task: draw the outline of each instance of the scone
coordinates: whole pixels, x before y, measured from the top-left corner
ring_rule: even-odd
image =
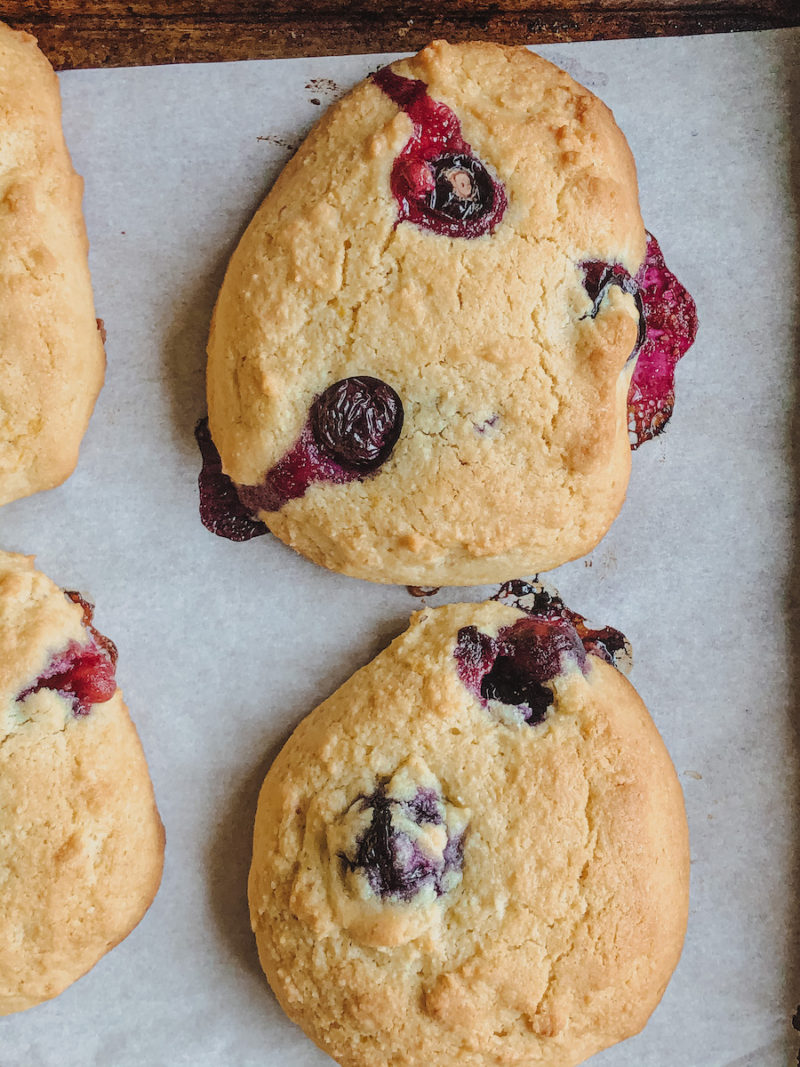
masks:
[[[34,568],[29,557],[0,552],[0,899],[0,1016],[25,1009],[62,992],[134,928],[154,898],[162,873],[164,836],[140,742],[114,678],[116,647],[91,626],[92,608],[76,593],[65,593]]]
[[[687,828],[680,785],[662,741],[641,700],[591,630],[583,643],[565,611],[533,614],[499,603],[453,605],[415,613],[407,631],[300,723],[265,778],[257,810],[249,888],[251,919],[262,965],[282,1008],[343,1067],[427,1067],[447,1064],[569,1067],[640,1030],[659,1001],[680,955],[687,918],[689,865]]]
[[[32,37],[0,23],[0,298],[0,504],[55,486],[71,475],[77,461],[79,447],[104,377],[105,355],[94,308],[88,264],[88,245],[81,207],[83,181],[73,170],[61,129],[61,106],[57,77]]]
[[[383,68],[326,113],[280,176],[232,256],[215,310],[208,348],[208,398],[211,435],[242,500],[278,537],[311,559],[334,570],[376,581],[435,586],[493,582],[546,570],[591,550],[608,529],[624,500],[631,462],[626,405],[634,354],[642,339],[641,300],[633,280],[647,250],[632,155],[608,108],[559,69],[523,48],[435,42],[417,56]]]

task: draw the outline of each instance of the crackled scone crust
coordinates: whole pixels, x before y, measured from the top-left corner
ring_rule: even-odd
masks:
[[[251,917],[265,973],[285,1012],[344,1067],[412,1067],[456,1063],[471,1067],[539,1064],[568,1067],[641,1029],[663,993],[680,953],[687,919],[689,866],[687,829],[681,790],[665,747],[639,696],[619,672],[592,656],[587,677],[576,669],[557,680],[555,710],[541,726],[507,725],[490,716],[457,677],[453,653],[459,628],[473,625],[492,635],[522,616],[518,609],[494,604],[450,606],[416,613],[407,631],[304,720],[279,755],[264,781],[257,812],[249,887]],[[440,899],[438,915],[408,931],[404,909],[383,909],[384,929],[366,938],[347,915],[347,933],[341,928],[341,862],[326,852],[327,831],[354,800],[408,761],[422,761],[450,803],[468,813],[461,883]]]
[[[398,219],[389,181],[393,162],[411,134],[411,120],[369,79],[329,110],[286,167],[247,230],[232,259],[218,300],[209,342],[208,393],[210,426],[226,472],[238,483],[254,486],[298,438],[314,397],[339,378],[364,374],[384,380],[399,393],[406,412],[402,434],[388,462],[372,477],[345,485],[317,484],[276,512],[261,512],[271,531],[298,551],[329,568],[374,581],[439,585],[490,582],[548,569],[591,550],[610,526],[624,499],[630,469],[626,401],[638,317],[631,297],[614,288],[593,320],[578,264],[589,259],[620,263],[634,274],[646,250],[633,158],[607,107],[563,72],[523,48],[435,42],[416,57],[392,65],[397,74],[427,82],[429,95],[453,108],[468,143],[504,184],[509,206],[494,233],[477,239],[448,239]]]
[[[0,320],[0,504],[61,484],[74,471],[79,447],[104,377],[105,355],[95,315],[88,263],[88,245],[81,207],[83,181],[73,170],[61,129],[61,106],[57,77],[32,36],[0,24]]]
[[[87,642],[80,605],[73,603],[25,557],[0,552],[0,900],[0,1016],[22,1010],[60,993],[129,933],[148,909],[160,882],[163,860],[164,836],[141,746],[119,689],[109,702],[93,705],[86,717],[76,717],[66,699],[45,688],[18,703],[16,698],[71,641]]]

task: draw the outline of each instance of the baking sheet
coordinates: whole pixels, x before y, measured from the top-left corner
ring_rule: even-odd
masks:
[[[332,1062],[283,1017],[260,972],[248,923],[245,888],[255,796],[266,768],[296,722],[401,630],[418,603],[402,588],[377,586],[323,572],[269,537],[238,545],[211,536],[198,522],[194,423],[204,412],[204,347],[211,308],[231,249],[266,189],[325,105],[389,57],[369,56],[67,73],[61,76],[67,138],[86,183],[85,202],[97,307],[108,328],[108,374],[75,476],[61,488],[1,509],[0,545],[33,554],[54,580],[97,601],[96,623],[121,649],[118,674],[146,750],[168,838],[164,883],[151,911],[128,939],[57,1000],[0,1022],[1,1067],[207,1065],[309,1067]],[[596,1057],[597,1067],[768,1067],[796,1062],[798,1039],[789,1022],[798,999],[797,844],[798,771],[794,689],[800,680],[787,613],[800,575],[792,557],[795,472],[790,448],[794,405],[798,267],[796,209],[790,178],[800,161],[788,113],[800,33],[792,30],[734,36],[564,45],[538,48],[609,102],[637,155],[644,219],[699,306],[701,335],[678,371],[678,408],[665,436],[637,451],[627,503],[612,531],[592,555],[550,575],[568,604],[598,622],[620,626],[634,643],[634,680],[666,739],[684,787],[692,836],[692,904],[686,951],[663,1001],[643,1034]],[[429,603],[479,598],[495,589],[444,590]]]

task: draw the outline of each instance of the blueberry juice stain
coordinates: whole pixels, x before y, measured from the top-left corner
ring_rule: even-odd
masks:
[[[404,418],[403,405],[397,393],[385,382],[371,376],[353,376],[334,383],[314,399],[304,426],[296,442],[267,473],[259,485],[237,485],[223,472],[220,457],[209,432],[207,419],[199,421],[195,432],[203,457],[203,468],[199,480],[201,521],[213,533],[234,540],[243,541],[267,532],[267,526],[255,517],[261,511],[277,511],[290,500],[301,497],[314,482],[343,484],[373,475],[389,458],[400,436]]]
[[[89,639],[84,645],[71,640],[67,648],[53,656],[45,669],[34,682],[16,697],[17,702],[23,701],[27,696],[45,689],[53,690],[71,703],[75,717],[88,716],[93,704],[108,702],[116,691],[115,670],[118,650],[112,641],[97,631],[92,624],[94,607],[77,592],[65,590],[65,596],[83,608],[83,624],[87,631]]]
[[[634,278],[621,265],[590,261],[580,264],[584,277],[583,284],[594,305],[588,315],[595,317],[609,288],[614,284],[633,296],[639,312],[639,331],[631,358],[638,356],[628,393],[628,427],[631,446],[634,450],[663,431],[671,416],[675,404],[674,378],[677,364],[695,340],[698,328],[696,305],[689,293],[667,266],[656,238],[648,232],[645,259]]]
[[[195,428],[195,436],[202,456],[202,468],[198,478],[200,519],[206,529],[218,536],[237,542],[246,541],[268,532],[265,524],[254,517],[241,501],[233,481],[223,472],[221,458],[210,434],[208,417],[200,419]]]
[[[518,608],[534,616],[552,619],[563,619],[572,626],[580,639],[586,653],[593,654],[607,663],[626,673],[632,660],[632,653],[629,641],[621,631],[613,627],[592,628],[587,625],[585,617],[567,607],[556,592],[538,581],[512,580],[502,584],[492,599],[500,601],[509,600]]]
[[[476,238],[493,232],[505,213],[508,201],[503,186],[489,171],[462,136],[459,119],[447,105],[433,100],[427,93],[427,85],[419,80],[402,77],[386,67],[372,75],[372,80],[412,121],[413,133],[393,163],[390,181],[392,191],[398,207],[398,223],[408,221],[439,235],[460,238]]]

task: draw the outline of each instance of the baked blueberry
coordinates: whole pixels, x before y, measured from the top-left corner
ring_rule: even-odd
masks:
[[[397,393],[386,383],[370,376],[355,376],[337,382],[327,388],[314,402],[311,409],[311,424],[313,435],[320,449],[344,467],[366,472],[373,472],[386,461],[398,440],[403,424],[403,406]]]
[[[402,77],[387,67],[373,74],[372,79],[413,121],[413,134],[395,161],[390,184],[398,206],[398,222],[408,220],[439,235],[471,239],[493,232],[505,213],[507,199],[502,183],[494,178],[463,137],[459,120],[448,106],[429,97],[424,81]]]
[[[455,653],[459,675],[466,686],[485,703],[493,701],[515,708],[525,723],[535,725],[543,721],[554,698],[549,682],[571,667],[584,668],[586,659],[585,650],[574,628],[567,619],[557,616],[533,616],[520,619],[511,626],[503,629],[493,638],[472,626],[459,630]]]
[[[221,459],[210,433],[207,417],[198,421],[195,427],[195,437],[201,452],[202,466],[198,479],[200,517],[203,524],[210,532],[236,542],[246,541],[269,532],[265,524],[254,517],[251,511],[242,502],[234,484],[223,471]]]
[[[373,891],[379,898],[408,902],[427,886],[439,897],[455,884],[452,875],[460,875],[463,857],[463,831],[451,836],[446,832],[443,800],[430,788],[419,788],[410,800],[399,799],[388,794],[389,783],[383,783],[376,791],[356,802],[357,811],[370,813],[370,823],[357,840],[354,855],[340,857],[351,872],[362,871]],[[432,839],[428,827],[438,827],[440,832]]]
[[[630,643],[621,631],[613,627],[592,628],[588,625],[585,617],[569,609],[555,590],[539,581],[512,580],[503,584],[493,599],[501,601],[509,601],[516,607],[532,616],[566,620],[578,635],[586,652],[594,655],[627,674],[632,667],[632,651]]]
[[[16,699],[19,703],[28,696],[43,689],[52,689],[71,702],[74,714],[78,716],[87,715],[94,704],[104,703],[113,697],[117,688],[115,673],[117,650],[113,642],[95,629],[92,624],[93,608],[78,592],[65,591],[67,598],[81,606],[88,639],[85,644],[72,640],[63,651],[52,657],[50,662],[34,683],[23,690]]]
[[[314,400],[306,423],[296,443],[267,473],[260,486],[236,486],[240,502],[253,516],[261,510],[278,511],[287,501],[302,497],[313,482],[341,484],[372,474],[388,459],[399,437],[403,424],[403,406],[397,393],[386,383],[370,376],[355,376],[335,382]]]

